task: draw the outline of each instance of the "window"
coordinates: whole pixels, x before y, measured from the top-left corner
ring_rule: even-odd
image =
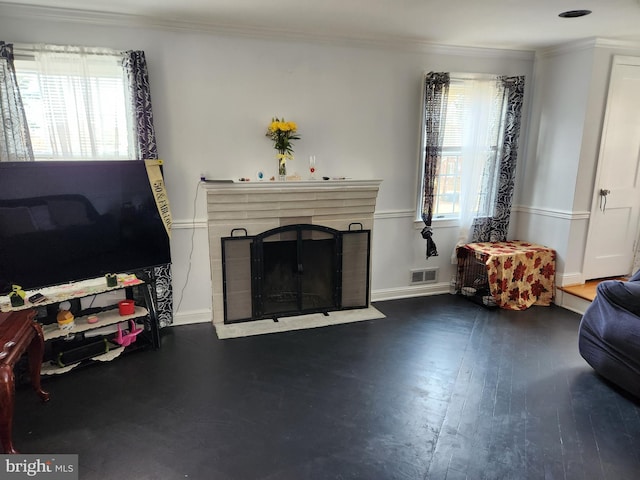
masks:
[[[442,156],[435,183],[434,217],[438,218],[458,216],[460,210],[460,197],[462,160],[461,156],[462,150],[462,127],[463,103],[464,99],[461,82],[452,81],[449,88],[449,94],[447,103]]]
[[[16,74],[26,114],[35,160],[135,159],[133,130],[129,108],[127,84],[120,54],[90,51],[75,47],[46,47],[41,51],[21,51],[16,48],[15,63]]]
[[[442,153],[435,180],[433,218],[438,219],[458,218],[465,207],[463,201],[467,195],[472,195],[464,202],[474,214],[484,215],[492,210],[494,196],[491,188],[486,187],[495,184],[494,180],[497,173],[497,159],[500,122],[503,107],[501,95],[494,79],[456,78],[452,76],[449,87],[445,117]],[[423,184],[420,195],[422,199]]]

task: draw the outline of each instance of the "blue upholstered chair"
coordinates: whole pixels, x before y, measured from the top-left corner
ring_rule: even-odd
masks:
[[[628,281],[608,280],[600,283],[597,288],[597,296],[588,308],[582,318],[579,329],[579,352],[598,374],[640,399],[640,270]]]

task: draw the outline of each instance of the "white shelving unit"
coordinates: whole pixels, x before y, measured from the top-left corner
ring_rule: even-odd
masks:
[[[135,305],[134,313],[121,316],[117,307],[97,313],[98,321],[94,323],[88,323],[89,315],[74,317],[74,327],[67,330],[60,329],[57,323],[42,326],[45,342],[55,341],[80,334],[86,334],[94,330],[104,329],[119,323],[146,317],[150,318],[151,342],[155,348],[159,348],[159,334],[156,316],[149,289],[150,285],[132,275],[124,274],[118,276],[118,285],[111,287],[107,287],[105,278],[98,278],[25,292],[27,298],[36,293],[40,293],[46,297],[45,301],[33,305],[25,300],[25,305],[18,307],[12,307],[8,296],[0,297],[0,311],[14,311],[41,307],[75,299],[82,298],[131,287],[142,287],[146,306]],[[47,361],[42,365],[41,375],[53,375],[67,372],[88,360],[97,361],[109,361],[119,356],[125,351],[125,347],[114,345],[110,341],[108,350],[89,359],[63,366]]]

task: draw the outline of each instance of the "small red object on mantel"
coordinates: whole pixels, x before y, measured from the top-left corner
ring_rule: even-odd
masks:
[[[133,300],[120,300],[122,301],[118,302],[119,314],[122,316],[129,315],[133,314],[135,309],[135,305]]]

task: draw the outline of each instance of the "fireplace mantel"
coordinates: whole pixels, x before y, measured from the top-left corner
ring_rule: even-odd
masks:
[[[202,184],[207,196],[207,211],[212,289],[212,302],[213,324],[220,324],[224,323],[224,301],[223,294],[221,238],[230,236],[233,229],[245,229],[248,235],[255,235],[277,227],[295,224],[309,224],[322,225],[339,230],[348,230],[350,225],[355,223],[362,224],[362,228],[373,231],[373,222],[376,200],[381,180],[319,180],[311,181],[273,182],[269,181],[257,182],[225,182],[207,181]]]
[[[346,180],[325,180],[289,181],[243,181],[221,180],[204,180],[201,185],[207,191],[215,191],[219,190],[228,191],[250,191],[256,189],[263,191],[271,191],[275,190],[288,191],[299,189],[310,191],[341,190],[362,187],[369,188],[373,187],[378,188],[383,180],[344,179]]]

